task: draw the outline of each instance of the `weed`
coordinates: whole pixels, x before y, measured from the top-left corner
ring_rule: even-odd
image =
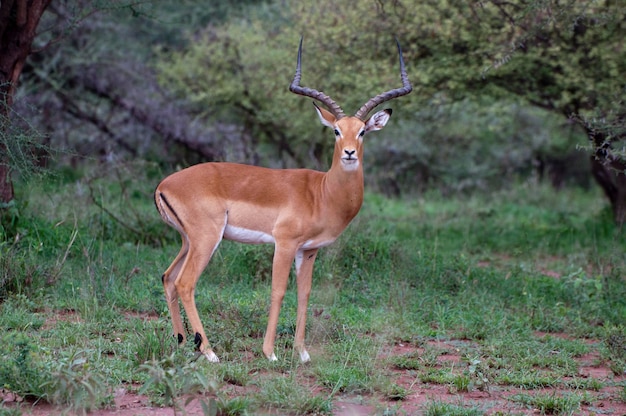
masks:
[[[0,406],[0,416],[20,416],[24,413],[22,413],[22,409],[19,407],[10,408],[6,408],[1,405]]]
[[[550,394],[535,394],[537,395],[520,394],[513,396],[511,400],[539,409],[540,413],[546,415],[574,415],[580,408],[581,402],[587,399],[577,394],[568,394],[560,395],[556,393]]]
[[[223,382],[229,383],[235,385],[241,386],[245,386],[249,384],[251,380],[251,378],[247,367],[240,364],[236,365],[225,363],[218,368],[218,374],[220,375]]]
[[[3,388],[25,398],[42,399],[45,395],[45,391],[41,386],[50,380],[49,375],[44,369],[43,365],[39,359],[39,349],[32,342],[31,338],[22,334],[15,336],[10,332],[4,332],[1,339],[3,347],[0,363],[0,378],[3,382]]]
[[[622,326],[617,326],[613,327],[606,328],[603,336],[603,343],[606,351],[604,355],[609,362],[609,367],[615,375],[621,375],[626,374],[626,327]]]
[[[428,402],[423,415],[428,416],[481,416],[485,414],[483,411],[475,407],[466,407],[460,404],[459,405],[438,401]]]
[[[50,373],[50,379],[42,384],[47,400],[51,403],[64,406],[76,412],[83,413],[96,409],[107,403],[111,400],[108,387],[100,372],[93,368],[85,352],[76,352],[68,357],[58,361]]]
[[[412,352],[410,353],[401,355],[393,356],[390,359],[391,362],[396,369],[403,370],[418,370],[424,366],[423,360],[418,352]]]
[[[420,373],[419,378],[421,382],[425,383],[446,384],[450,384],[454,382],[455,376],[453,373],[448,370],[440,369],[428,369],[426,372]]]
[[[148,393],[152,401],[174,407],[178,409],[184,408],[184,404],[181,401],[183,397],[195,395],[199,393],[211,393],[216,391],[217,387],[215,382],[206,378],[198,367],[198,360],[180,363],[180,358],[174,354],[170,356],[159,360],[153,360],[142,365],[138,368],[148,374],[148,379],[140,391],[140,393]],[[215,399],[209,399],[210,402]]]
[[[135,353],[133,358],[137,366],[149,360],[154,360],[158,357],[170,356],[174,350],[174,343],[176,342],[168,331],[164,329],[163,322],[145,322],[143,330],[135,332],[137,339]]]
[[[278,377],[262,381],[261,389],[257,396],[257,401],[264,407],[270,409],[279,409],[286,412],[297,415],[312,414],[330,414],[332,410],[332,403],[330,397],[326,397],[314,395],[306,388],[297,385],[292,379],[285,377]]]
[[[557,376],[536,371],[518,371],[516,372],[510,372],[504,373],[497,377],[496,382],[499,384],[509,385],[525,389],[536,389],[557,386],[560,382]]]
[[[388,379],[382,390],[383,396],[388,400],[396,401],[400,401],[405,399],[409,392],[403,387],[395,383],[389,383]]]
[[[626,384],[623,384],[621,388],[618,394],[619,394],[619,400],[624,403],[626,403]]]
[[[251,408],[253,404],[251,400],[245,397],[235,397],[235,398],[228,400],[217,399],[217,410],[215,413],[220,416],[243,416],[248,415]]]

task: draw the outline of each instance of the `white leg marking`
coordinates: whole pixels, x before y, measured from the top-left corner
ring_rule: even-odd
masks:
[[[299,273],[301,265],[302,265],[303,257],[303,250],[301,249],[297,251],[295,257],[295,264],[296,274]]]
[[[216,354],[212,351],[210,353],[206,352],[203,354],[207,359],[208,361],[213,363],[217,363],[220,361]]]
[[[276,356],[273,352],[269,358],[268,356],[268,360],[272,362],[277,361],[277,357]]]
[[[300,353],[300,358],[302,363],[305,363],[310,361],[310,357],[309,353],[305,350],[302,350]]]

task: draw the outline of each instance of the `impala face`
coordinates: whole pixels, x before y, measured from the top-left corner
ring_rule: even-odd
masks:
[[[333,129],[336,141],[334,154],[335,158],[339,158],[340,165],[344,171],[348,172],[358,170],[361,165],[363,139],[366,133],[382,129],[387,124],[392,112],[390,108],[376,113],[365,122],[356,117],[346,117],[338,119],[330,112],[314,104],[320,120],[323,125]],[[337,160],[333,160],[333,164],[337,163]]]

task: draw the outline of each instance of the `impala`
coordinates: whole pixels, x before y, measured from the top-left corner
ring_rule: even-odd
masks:
[[[301,38],[298,53],[296,72],[289,89],[294,93],[312,98],[325,105],[329,110],[314,106],[321,123],[334,131],[335,143],[332,165],[326,173],[305,169],[272,169],[240,164],[217,162],[198,164],[170,175],[159,184],[155,192],[155,203],[163,220],[178,231],[182,238],[182,248],[162,277],[162,281],[175,335],[181,344],[186,338],[179,306],[179,297],[195,336],[194,341],[198,349],[212,362],[220,361],[211,349],[196,308],[194,294],[196,283],[223,238],[249,244],[269,243],[275,246],[272,266],[271,299],[268,322],[263,344],[263,352],[268,359],[275,360],[274,347],[278,317],[287,286],[291,267],[295,259],[298,303],[294,347],[303,363],[311,360],[304,343],[307,306],[312,284],[313,266],[318,250],[334,242],[361,209],[364,187],[362,157],[363,136],[370,132],[382,129],[390,119],[391,109],[382,110],[367,118],[368,113],[381,103],[411,92],[412,88],[407,75],[399,43],[398,48],[402,87],[385,92],[367,101],[354,116],[347,116],[331,98],[320,91],[300,86],[302,45]]]

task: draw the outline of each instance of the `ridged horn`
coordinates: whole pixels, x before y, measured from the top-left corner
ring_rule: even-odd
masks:
[[[363,121],[370,111],[382,103],[401,96],[409,94],[412,90],[412,86],[408,78],[399,41],[396,37],[396,41],[399,55],[400,69],[400,73],[403,86],[400,88],[394,89],[380,94],[372,98],[368,101],[356,112],[355,116]]]
[[[312,98],[319,101],[324,104],[333,115],[338,119],[345,117],[344,113],[340,106],[330,97],[322,92],[309,88],[300,86],[301,72],[301,59],[303,38],[301,37],[299,46],[296,71],[292,82],[290,85],[289,90],[294,93]]]

